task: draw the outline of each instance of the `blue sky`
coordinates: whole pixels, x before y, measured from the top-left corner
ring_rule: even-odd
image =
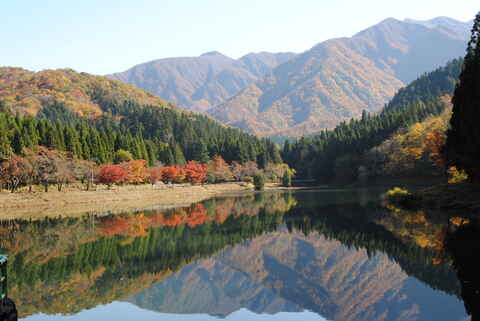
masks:
[[[284,51],[302,52],[319,42],[334,37],[349,36],[388,17],[426,19],[438,16],[447,16],[464,21],[472,19],[480,7],[474,0],[439,1],[435,0],[405,0],[399,1],[377,0],[162,0],[87,0],[76,1],[55,0],[0,0],[0,37],[2,44],[0,51],[0,66],[17,66],[32,70],[66,67],[95,74],[105,74],[125,70],[134,65],[159,58],[181,56],[196,56],[208,51],[216,50],[235,58],[250,52],[267,51],[275,52]]]

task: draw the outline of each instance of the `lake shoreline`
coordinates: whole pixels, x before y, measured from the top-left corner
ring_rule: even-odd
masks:
[[[441,184],[411,192],[404,190],[404,193],[400,193],[390,196],[386,195],[387,202],[404,209],[411,210],[440,210],[448,212],[452,215],[469,216],[473,217],[480,215],[480,188],[477,184],[461,183],[456,184]]]
[[[118,214],[124,212],[147,209],[155,209],[187,206],[214,197],[233,193],[253,191],[253,185],[248,183],[235,182],[217,184],[165,186],[161,188],[154,188],[150,185],[135,185],[117,186],[110,189],[104,189],[93,191],[88,191],[68,188],[61,192],[52,189],[49,193],[41,192],[32,192],[10,193],[5,191],[0,193],[0,220],[13,219],[39,219],[47,217],[78,217],[87,214],[101,215],[106,214]],[[266,190],[277,189],[270,184]]]
[[[467,211],[469,215],[480,215],[480,187],[476,184],[460,183],[458,184],[446,184],[438,185],[413,193],[414,199],[413,203],[421,208],[438,209],[454,211],[460,211],[462,212]]]

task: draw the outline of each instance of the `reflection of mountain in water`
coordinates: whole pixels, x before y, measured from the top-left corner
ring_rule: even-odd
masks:
[[[356,250],[347,248],[337,241],[329,240],[315,233],[305,236],[298,232],[290,233],[283,231],[262,236],[226,251],[222,254],[189,267],[169,277],[162,282],[133,296],[128,300],[143,308],[170,313],[206,313],[224,316],[240,308],[247,308],[258,313],[272,313],[283,311],[312,310],[331,320],[462,320],[466,316],[461,302],[453,297],[432,289],[403,272],[400,266],[381,253],[369,258],[366,250]]]
[[[9,274],[9,295],[16,301],[21,317],[41,312],[48,314],[70,314],[120,300],[127,300],[147,309],[169,313],[205,313],[222,317],[244,308],[257,313],[291,312],[309,310],[332,320],[460,320],[466,316],[462,305],[455,296],[459,297],[462,291],[450,262],[433,264],[439,249],[435,231],[442,231],[442,224],[433,223],[421,213],[391,215],[373,202],[370,193],[330,191],[288,194],[276,193],[212,200],[194,206],[163,211],[146,211],[142,213],[77,219],[52,219],[38,222],[18,221],[0,222],[1,239],[0,246],[10,255]]]
[[[204,313],[224,317],[242,308],[246,308],[257,313],[267,313],[272,314],[284,311],[294,312],[302,310],[300,306],[283,298],[270,289],[265,287],[259,286],[243,273],[230,266],[217,257],[215,257],[187,267],[178,273],[169,277],[166,281],[158,284],[133,296],[129,300],[143,308],[166,313]]]

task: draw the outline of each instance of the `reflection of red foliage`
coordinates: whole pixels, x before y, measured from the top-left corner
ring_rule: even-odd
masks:
[[[197,204],[190,208],[191,209],[188,213],[187,220],[186,222],[189,227],[193,227],[206,223],[210,221],[210,216],[209,218],[208,213],[203,204]]]
[[[156,226],[178,226],[182,224],[184,220],[184,216],[180,211],[176,210],[177,211],[160,212],[156,212],[154,217],[152,220]]]
[[[119,235],[135,237],[148,235],[148,229],[152,227],[167,226],[174,227],[179,226],[184,224],[190,227],[195,227],[208,222],[212,221],[213,217],[209,215],[204,205],[199,203],[192,206],[184,208],[180,208],[164,211],[155,211],[151,212],[146,215],[144,213],[114,216],[100,218],[98,225],[100,235],[105,236],[110,236]],[[221,204],[224,206],[217,206],[214,216],[217,224],[223,223],[229,216],[233,215],[236,217],[243,214],[233,209],[235,202],[232,201]]]
[[[113,217],[102,218],[99,225],[100,233],[103,236],[110,236],[122,234],[124,231],[128,230],[129,226],[130,226],[127,218],[120,216],[111,216]]]
[[[187,208],[180,208],[172,210],[165,212],[155,212],[153,216],[150,216],[151,221],[152,225],[157,226],[178,226],[183,224],[187,224],[188,226],[192,227],[209,222],[211,218],[209,217],[207,212],[203,204],[197,204]]]
[[[151,220],[142,213],[138,214],[131,214],[123,216],[113,216],[100,219],[99,228],[101,236],[110,236],[119,235],[136,237],[140,236],[144,236],[148,235],[148,229],[151,225]]]

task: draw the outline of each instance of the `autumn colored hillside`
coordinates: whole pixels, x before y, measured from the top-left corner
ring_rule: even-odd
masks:
[[[456,22],[455,28],[446,22],[438,21],[427,26],[417,23],[407,22],[389,18],[349,38],[332,39],[322,42],[273,69],[271,73],[228,100],[209,110],[209,114],[221,121],[260,135],[300,136],[316,132],[320,130],[333,128],[343,120],[360,117],[363,111],[378,112],[393,97],[397,90],[414,80],[424,72],[428,72],[443,65],[448,61],[463,55],[467,41],[466,31],[471,27],[468,23]]]
[[[117,73],[107,76],[149,91],[184,108],[203,112],[238,93],[252,83],[259,80],[277,66],[295,56],[293,53],[274,53],[264,52],[247,54],[239,59],[234,59],[214,51],[205,53],[197,57],[181,57],[160,59],[137,65],[123,72]]]
[[[92,75],[85,73],[78,73],[70,69],[48,70],[33,72],[20,68],[0,67],[0,100],[7,109],[15,113],[35,115],[44,107],[56,102],[64,103],[67,108],[81,116],[94,119],[103,113],[101,103],[107,101],[122,103],[126,101],[131,101],[141,105],[153,105],[174,108],[172,105],[154,95],[124,83],[101,76]]]

